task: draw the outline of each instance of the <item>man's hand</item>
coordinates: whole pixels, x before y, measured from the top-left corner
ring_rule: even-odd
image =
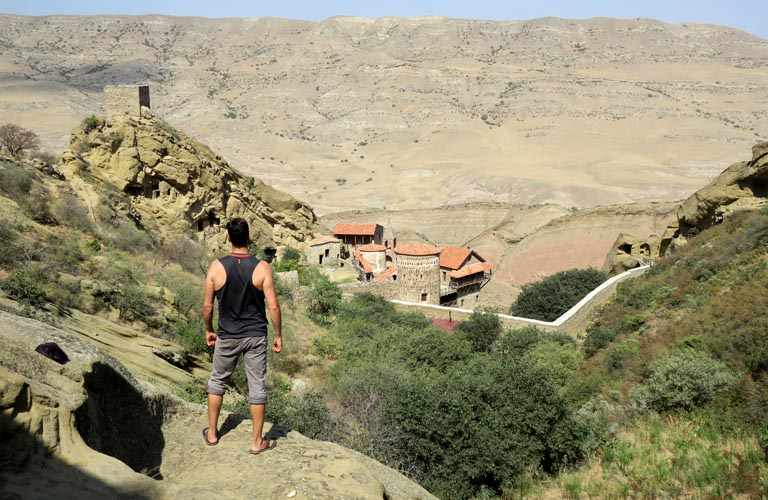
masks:
[[[280,353],[282,350],[282,337],[275,337],[274,341],[273,342],[273,351],[276,353]]]
[[[217,334],[216,333],[211,331],[207,331],[206,334],[206,342],[209,347],[214,347],[217,338]]]

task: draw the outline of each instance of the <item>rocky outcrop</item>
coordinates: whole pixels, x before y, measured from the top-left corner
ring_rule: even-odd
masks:
[[[621,233],[613,245],[604,264],[603,269],[612,275],[617,275],[627,270],[636,268],[643,265],[646,265],[659,258],[661,238],[656,235],[652,235],[645,239],[636,238],[630,234],[625,233]]]
[[[287,194],[275,190],[257,179],[244,176],[232,169],[224,159],[206,146],[174,128],[144,108],[140,117],[120,113],[107,119],[91,117],[89,127],[76,127],[72,132],[70,148],[61,155],[65,170],[82,175],[85,171],[125,193],[130,199],[130,212],[139,223],[186,233],[197,231],[217,249],[225,244],[224,237],[215,238],[230,218],[242,217],[249,221],[253,240],[261,247],[276,248],[282,246],[298,248],[318,231],[315,215],[310,207]]]
[[[702,231],[720,222],[731,213],[759,208],[768,204],[768,141],[752,146],[752,160],[735,163],[730,166],[708,185],[696,192],[683,202],[677,212],[678,230],[674,237],[679,242]]]
[[[139,382],[118,358],[132,349],[116,349],[114,358],[96,345],[112,345],[107,337],[113,335],[128,339],[123,331],[114,334],[106,328],[90,332],[91,338],[62,330],[33,320],[0,312],[0,426],[0,499],[67,498],[89,499],[116,498],[186,499],[307,498],[329,499],[346,498],[433,499],[430,494],[407,478],[371,459],[332,443],[311,440],[295,432],[278,433],[267,424],[265,428],[279,442],[276,449],[257,456],[249,455],[250,421],[225,412],[221,421],[221,443],[216,447],[207,447],[200,435],[206,421],[205,407],[181,401],[148,381]],[[55,341],[71,360],[63,366],[34,351],[36,344]],[[143,361],[143,374],[164,372],[155,365],[168,363],[148,353]],[[136,349],[152,342],[151,338],[134,331]],[[132,367],[140,361],[133,351],[125,357]]]
[[[677,221],[670,224],[662,236],[652,235],[645,239],[639,239],[624,233],[620,234],[607,256],[604,269],[612,274],[617,274],[665,256],[669,251],[686,243],[689,238],[712,226],[721,222],[731,214],[748,210],[754,210],[768,205],[768,142],[762,142],[752,147],[752,159],[732,164],[709,184],[693,194],[680,205],[676,215]]]
[[[378,498],[401,499],[435,498],[399,473],[371,459],[332,443],[311,440],[295,432],[278,432],[267,424],[264,429],[279,443],[276,449],[258,456],[248,454],[251,431],[250,421],[225,412],[221,420],[221,443],[215,447],[206,446],[200,434],[206,422],[205,407],[181,401],[147,380],[140,384],[117,357],[153,342],[151,338],[134,331],[135,348],[114,349],[115,358],[96,345],[115,345],[108,337],[114,335],[126,343],[125,329],[113,333],[106,328],[91,332],[89,337],[65,331],[33,320],[0,312],[0,424],[0,497],[10,499],[33,498],[183,498],[187,499],[314,498]],[[55,341],[71,360],[63,366],[34,351],[36,344]],[[141,374],[164,372],[155,365],[168,363],[148,353]],[[132,366],[137,362],[133,352],[126,359]]]

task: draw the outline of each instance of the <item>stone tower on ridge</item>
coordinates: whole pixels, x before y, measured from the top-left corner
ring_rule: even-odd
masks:
[[[150,108],[150,94],[148,85],[118,85],[104,87],[104,100],[106,115],[108,118],[117,114],[125,113],[130,115],[141,116],[141,108],[144,107]]]

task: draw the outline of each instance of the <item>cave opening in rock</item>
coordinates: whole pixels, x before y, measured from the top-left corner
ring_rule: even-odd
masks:
[[[113,457],[123,462],[137,472],[148,475],[156,479],[162,479],[160,472],[162,453],[165,443],[162,429],[165,407],[163,399],[145,395],[123,375],[106,363],[95,363],[91,372],[84,374],[84,387],[87,393],[87,399],[75,412],[76,428],[88,446],[97,451]]]

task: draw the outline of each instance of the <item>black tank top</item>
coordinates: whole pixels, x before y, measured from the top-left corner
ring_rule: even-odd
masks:
[[[220,289],[216,290],[216,297],[219,305],[218,326],[218,337],[223,338],[238,338],[267,335],[267,322],[264,293],[253,285],[252,279],[254,270],[261,260],[246,254],[232,254],[219,259],[226,272],[226,282]]]

